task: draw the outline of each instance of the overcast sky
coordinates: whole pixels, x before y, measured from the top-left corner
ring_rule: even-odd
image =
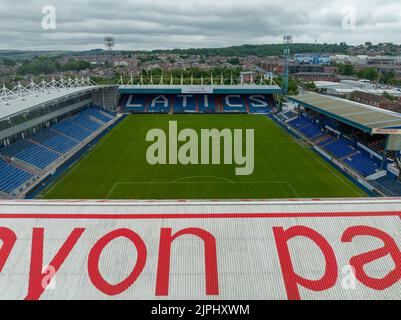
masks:
[[[248,43],[281,43],[283,34],[293,34],[295,42],[318,42],[359,44],[368,41],[401,43],[401,0],[350,0],[346,1],[314,0],[153,0],[27,0],[0,0],[0,49],[61,49],[74,50],[103,48],[104,35],[113,35],[116,40],[116,49],[145,49],[168,48],[218,47]],[[56,30],[44,30],[41,25],[49,26],[47,16],[41,12],[45,5],[54,5],[56,16]]]

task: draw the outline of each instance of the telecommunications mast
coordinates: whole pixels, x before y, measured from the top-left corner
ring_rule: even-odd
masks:
[[[115,41],[114,37],[110,36],[106,36],[104,40],[105,47],[106,47],[110,56],[112,55],[112,51],[115,45]]]
[[[284,65],[283,84],[282,88],[284,96],[288,94],[289,73],[289,68],[290,50],[290,46],[293,40],[292,35],[285,35],[283,39],[284,39],[284,42],[283,42],[285,46],[284,51],[284,57],[285,61]]]

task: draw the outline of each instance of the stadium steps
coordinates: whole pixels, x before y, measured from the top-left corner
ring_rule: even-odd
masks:
[[[81,128],[82,129],[83,129],[91,133],[95,132],[94,130],[85,126],[81,123],[77,121],[73,118],[68,119],[74,124]]]
[[[243,101],[244,101],[247,113],[250,114],[251,112],[250,113],[250,108],[246,97],[245,96],[241,96]]]
[[[89,120],[90,120],[99,124],[103,126],[103,125],[106,123],[101,120],[91,115],[88,116]]]
[[[343,157],[344,158],[340,158],[341,162],[342,161],[348,158],[352,158],[353,157],[359,153],[361,153],[357,150],[354,151],[354,152],[348,155]]]
[[[335,138],[333,139],[332,139],[328,142],[321,145],[322,147],[326,147],[337,142],[339,140]]]
[[[114,119],[114,116],[109,113],[106,112],[100,109],[98,109],[98,112],[102,115],[110,119],[108,122],[109,122]]]
[[[169,114],[174,114],[174,96],[172,96],[171,99],[171,104],[169,112]]]
[[[22,169],[16,167],[4,160],[0,158],[0,191],[7,194],[12,194],[15,190],[20,189],[27,183],[33,180],[35,176],[28,172]]]
[[[217,113],[222,113],[224,112],[224,108],[221,96],[217,96],[215,99],[215,101],[216,109]]]
[[[329,135],[325,135],[321,137],[316,140],[315,143],[318,144],[318,145],[323,147],[325,145],[323,144],[324,145],[320,144],[325,141],[327,141],[327,140],[332,138],[333,137]]]
[[[49,129],[60,135],[64,136],[65,137],[73,140],[77,142],[77,143],[81,143],[81,141],[70,136],[69,136],[62,132],[57,130],[57,129],[50,127]]]
[[[0,160],[2,159],[17,168],[21,169],[30,173],[35,176],[40,176],[42,173],[42,171],[36,167],[26,162],[14,157],[4,156],[0,154]]]
[[[34,144],[41,146],[41,147],[46,149],[54,153],[56,153],[60,155],[61,156],[64,154],[59,152],[58,151],[44,145],[36,141],[29,138],[27,138],[27,140]]]

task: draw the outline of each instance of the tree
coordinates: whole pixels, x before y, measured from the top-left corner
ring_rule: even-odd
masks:
[[[0,60],[0,64],[7,66],[16,66],[16,64],[15,60],[14,60],[10,58],[3,58],[1,59]]]
[[[382,96],[389,99],[389,100],[394,101],[395,99],[395,97],[387,92],[388,91],[384,91]]]
[[[378,79],[379,74],[376,68],[372,67],[370,67],[363,70],[362,70],[358,73],[358,77],[364,79],[366,79],[372,81],[377,81]]]
[[[350,64],[344,64],[340,63],[339,65],[338,63],[338,69],[340,74],[343,75],[351,76],[355,74],[354,66]]]
[[[229,63],[233,65],[240,65],[240,61],[238,57],[234,58],[232,58],[227,61]]]

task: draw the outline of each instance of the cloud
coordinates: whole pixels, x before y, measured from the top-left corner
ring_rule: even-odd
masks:
[[[30,0],[28,6],[26,2],[11,0],[2,0],[0,4],[0,20],[2,24],[0,31],[1,44],[0,49],[72,49],[77,50],[103,47],[103,39],[106,34],[114,35],[116,42],[116,49],[145,49],[168,48],[216,47],[249,43],[258,43],[281,42],[283,34],[293,34],[295,42],[312,42],[316,39],[320,42],[346,42],[352,44],[358,44],[366,41],[379,42],[398,42],[401,28],[401,3],[397,0],[345,0],[325,2],[318,0],[301,1],[285,0],[212,0],[126,0],[122,1],[104,0]],[[42,30],[41,23],[43,16],[41,8],[46,5],[52,5],[56,8],[57,30]],[[356,24],[354,29],[346,30],[342,27],[343,19],[351,5],[355,8]]]

